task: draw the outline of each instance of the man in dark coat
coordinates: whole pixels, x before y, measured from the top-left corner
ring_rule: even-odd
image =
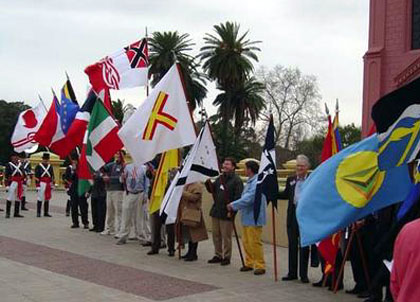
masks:
[[[104,176],[103,169],[99,171],[94,173],[93,178],[94,182],[90,192],[91,196],[91,211],[93,227],[90,231],[99,232],[103,232],[105,227],[106,209],[106,191],[105,182],[103,176]]]
[[[295,280],[298,276],[298,253],[299,255],[299,273],[302,283],[309,283],[308,277],[309,247],[303,247],[299,248],[299,228],[296,216],[296,210],[303,184],[307,178],[310,165],[309,160],[305,155],[298,155],[296,159],[296,175],[292,176],[287,179],[285,191],[279,193],[278,199],[288,199],[287,222],[287,226],[289,257],[289,270],[287,275],[281,279],[284,281]]]

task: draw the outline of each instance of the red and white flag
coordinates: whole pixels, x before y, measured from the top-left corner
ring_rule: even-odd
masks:
[[[147,85],[148,75],[148,48],[147,39],[144,38],[120,50],[113,54],[102,59],[98,62],[89,66],[85,70],[85,72],[89,77],[90,82],[94,90],[98,93],[105,89],[114,89],[118,90],[121,89]]]
[[[41,102],[35,107],[21,112],[19,116],[11,139],[11,143],[15,151],[20,153],[36,145],[36,143],[33,139],[36,133],[40,127],[47,113],[45,106]]]
[[[53,101],[47,114],[34,138],[34,140],[43,146],[50,148],[51,150],[62,158],[63,158],[72,151],[72,147],[67,140],[61,126],[61,120],[59,112],[60,110],[60,105],[56,96],[54,95]]]

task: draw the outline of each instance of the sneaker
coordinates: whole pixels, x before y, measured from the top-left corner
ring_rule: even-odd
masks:
[[[73,228],[79,228],[79,225],[76,225],[74,224],[70,227]]]
[[[265,272],[265,269],[257,269],[254,271],[254,275],[261,275],[265,274],[266,270]]]
[[[222,261],[222,259],[220,257],[216,256],[215,255],[212,259],[208,260],[208,263],[211,264],[221,263]]]
[[[223,266],[231,265],[230,264],[230,259],[224,258],[221,262],[220,264]]]

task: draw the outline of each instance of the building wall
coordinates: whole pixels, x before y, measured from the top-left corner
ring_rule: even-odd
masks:
[[[370,0],[369,29],[369,33],[368,50],[364,56],[363,112],[362,123],[362,131],[363,135],[367,135],[372,125],[372,121],[370,115],[373,104],[382,96],[417,77],[420,73],[420,50],[411,50],[411,30],[412,0]]]

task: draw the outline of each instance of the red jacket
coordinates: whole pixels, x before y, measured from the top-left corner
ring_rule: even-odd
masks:
[[[394,248],[394,261],[391,276],[391,289],[395,302],[416,302],[420,301],[420,218],[403,227],[396,240]]]

